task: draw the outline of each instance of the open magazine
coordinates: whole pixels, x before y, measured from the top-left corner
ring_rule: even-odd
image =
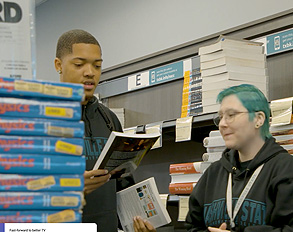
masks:
[[[171,222],[171,219],[164,205],[160,198],[154,178],[155,177],[150,178],[145,180],[125,189],[121,191],[117,192],[117,210],[120,221],[124,232],[134,232],[133,225],[133,218],[136,216],[141,216],[141,218],[148,220],[156,228],[165,225]]]
[[[120,132],[116,132],[112,131],[99,157],[95,164],[93,169],[106,169],[115,173],[112,177],[113,178],[120,176],[126,173],[130,173],[135,170],[146,153],[149,151],[160,136],[160,133],[146,134],[128,134]]]

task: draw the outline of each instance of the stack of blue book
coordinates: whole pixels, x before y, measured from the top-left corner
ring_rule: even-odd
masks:
[[[81,119],[81,103],[84,93],[82,84],[76,84],[29,80],[21,80],[10,78],[0,78],[0,222],[8,223],[27,222],[81,222],[81,212],[84,201],[83,196],[84,179],[83,174],[85,170],[85,158],[82,154],[83,148],[84,125]]]

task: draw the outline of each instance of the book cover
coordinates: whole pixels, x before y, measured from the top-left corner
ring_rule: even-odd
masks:
[[[48,119],[26,118],[18,118],[6,117],[0,116],[0,135],[16,135],[21,136],[25,135],[36,136],[42,136],[65,137],[72,137],[83,138],[84,134],[84,121],[72,121],[58,120]]]
[[[4,97],[0,97],[0,116],[14,117],[43,118],[60,119],[64,120],[79,121],[81,118],[81,106],[80,102],[72,101],[50,101],[31,99],[23,99]]]
[[[266,68],[266,64],[265,60],[258,61],[258,60],[243,59],[239,58],[231,57],[222,57],[211,61],[203,62],[200,63],[201,70],[209,69],[212,68],[224,65],[226,64],[233,65],[241,66],[259,68]]]
[[[209,165],[210,164],[205,163],[201,161],[197,162],[182,163],[170,164],[169,169],[169,173],[172,174],[184,174],[199,173],[203,173]]]
[[[237,65],[226,64],[220,66],[208,69],[206,69],[201,71],[202,76],[203,80],[206,76],[210,76],[219,74],[227,72],[236,72],[249,74],[256,75],[262,75],[266,76],[267,72],[267,69],[265,68],[261,68],[249,67]]]
[[[206,54],[201,54],[200,57],[200,63],[211,61],[225,57],[229,57],[242,59],[246,59],[258,61],[265,61],[266,59],[266,55],[253,52],[251,52],[243,50],[240,53],[239,50],[227,47],[223,50],[220,50],[212,53]]]
[[[258,75],[243,73],[238,72],[234,72],[228,71],[230,72],[226,72],[219,74],[213,75],[204,77],[202,81],[202,85],[214,84],[216,82],[231,80],[244,81],[248,83],[252,83],[252,84],[256,82],[259,83],[267,83],[267,76],[265,75]]]
[[[169,193],[171,194],[178,195],[191,194],[191,193],[193,189],[196,184],[196,182],[190,182],[188,183],[170,183],[169,186]]]
[[[23,97],[46,98],[63,100],[82,101],[84,94],[84,88],[82,84],[69,83],[57,82],[44,81],[34,80],[19,79],[0,77],[0,96],[13,97]]]
[[[72,222],[81,223],[82,221],[82,212],[80,211],[68,209],[69,210],[56,211],[58,210],[43,211],[45,210],[35,211],[28,210],[22,211],[0,211],[0,223],[58,223],[69,222],[74,223]]]
[[[28,191],[37,192],[43,192],[48,191],[46,192],[79,191],[83,191],[84,183],[84,178],[82,174],[78,175],[34,175],[6,174],[0,174],[0,191],[13,192],[24,192]]]
[[[190,173],[188,174],[170,174],[171,179],[170,183],[183,183],[194,182],[198,182],[202,175],[202,173]]]
[[[74,138],[52,137],[38,137],[18,136],[0,135],[0,153],[6,153],[19,154],[17,153],[26,154],[49,154],[78,155],[82,155],[84,143],[84,140],[81,138]]]
[[[222,90],[229,87],[244,84],[249,84],[249,82],[248,81],[232,80],[226,80],[220,81],[216,80],[213,84],[203,84],[202,86],[202,90],[203,92],[220,89]],[[250,83],[255,86],[261,90],[266,90],[267,86],[267,84],[265,81],[264,83],[258,82],[253,82],[255,83]]]
[[[56,155],[34,154],[14,154],[4,153],[0,155],[0,173],[8,173],[12,174],[16,173],[21,174],[41,174],[46,175],[46,174],[50,175],[55,174],[83,174],[85,170],[85,165],[86,161],[84,156],[72,156]]]
[[[282,135],[286,135],[293,134],[293,124],[286,124],[288,125],[273,126],[272,125],[269,129],[272,135],[275,136]]]
[[[26,192],[0,192],[0,211],[3,210],[54,210],[73,209],[78,210],[82,208],[83,196],[81,192]]]
[[[138,183],[121,191],[117,192],[117,212],[124,231],[134,232],[133,225],[133,218],[136,216],[140,216],[144,219],[148,220],[156,228],[165,225],[171,222],[171,219],[168,213],[161,200],[155,181],[153,177]]]
[[[264,50],[263,43],[250,41],[248,40],[241,39],[235,38],[229,36],[225,36],[221,35],[215,43],[207,46],[201,47],[199,49],[199,55],[212,53],[220,50],[224,50],[226,48],[237,50],[240,52],[242,51],[251,52],[261,54],[265,51]]]
[[[106,169],[110,171],[114,170],[120,173],[126,173],[134,171],[146,153],[149,151],[160,136],[160,133],[146,134],[130,134],[112,131],[110,135],[93,169]]]

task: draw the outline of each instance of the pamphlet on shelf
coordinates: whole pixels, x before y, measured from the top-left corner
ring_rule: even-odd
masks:
[[[117,174],[121,175],[134,171],[144,156],[151,148],[156,141],[160,137],[160,133],[148,134],[129,134],[120,132],[116,132],[112,131],[93,169],[106,169],[110,171],[115,171],[116,175],[112,175],[113,179]]]
[[[155,181],[153,177],[148,179],[134,185],[121,191],[117,192],[117,209],[118,215],[124,231],[130,232],[134,232],[133,225],[133,218],[136,216],[140,216],[144,219],[148,220],[156,228],[165,225],[171,222],[171,219],[160,198]]]

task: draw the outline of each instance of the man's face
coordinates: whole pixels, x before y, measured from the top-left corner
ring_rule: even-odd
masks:
[[[99,82],[101,74],[101,66],[102,62],[101,55],[101,50],[98,45],[90,44],[79,43],[77,44],[73,44],[72,49],[72,53],[67,55],[63,56],[61,60],[57,58],[55,60],[55,66],[57,70],[61,70],[60,81],[62,82],[79,83],[84,85],[84,89],[86,100],[86,102],[93,97],[94,92]]]

